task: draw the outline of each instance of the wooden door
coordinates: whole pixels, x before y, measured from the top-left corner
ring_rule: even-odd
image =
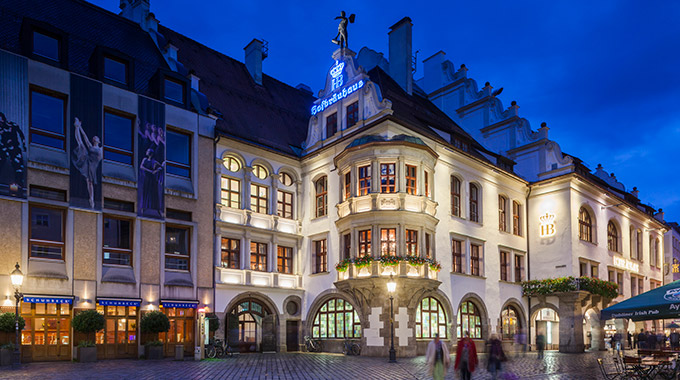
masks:
[[[286,344],[288,352],[294,352],[299,351],[299,321],[286,321]]]

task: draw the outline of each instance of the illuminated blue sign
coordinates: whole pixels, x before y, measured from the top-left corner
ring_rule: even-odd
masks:
[[[342,71],[346,63],[336,61],[335,65],[330,71],[332,78],[331,85],[331,92],[342,86],[344,82],[344,76],[342,75]]]
[[[343,88],[342,91],[339,90],[331,96],[329,96],[321,101],[320,101],[318,105],[314,105],[311,109],[311,114],[314,115],[322,111],[333,104],[348,96],[352,93],[363,87],[365,81],[361,80],[360,81],[350,86]],[[340,79],[342,76],[340,74]]]

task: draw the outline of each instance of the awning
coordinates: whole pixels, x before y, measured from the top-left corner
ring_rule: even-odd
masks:
[[[628,318],[634,321],[664,319],[672,319],[680,317],[680,280],[679,280],[666,285],[641,294],[611,306],[601,311],[601,320],[607,320],[613,318]]]
[[[197,306],[199,302],[197,301],[175,300],[161,300],[161,305],[166,308],[197,308]]]
[[[98,304],[104,306],[124,306],[139,307],[141,303],[141,299],[114,298],[97,297]]]
[[[72,304],[74,297],[72,296],[66,296],[44,295],[24,295],[22,301],[28,303],[45,303],[68,304]]]

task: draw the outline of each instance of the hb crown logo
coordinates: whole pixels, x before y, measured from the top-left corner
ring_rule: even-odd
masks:
[[[539,217],[540,223],[540,237],[543,238],[552,236],[556,234],[555,219],[555,214],[550,213],[546,212],[547,213]]]
[[[342,86],[344,82],[344,79],[342,73],[345,63],[336,61],[336,63],[334,67],[330,70],[330,73],[332,77],[332,87],[331,89],[332,91]]]

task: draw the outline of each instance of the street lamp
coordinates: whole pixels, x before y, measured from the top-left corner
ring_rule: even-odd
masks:
[[[390,321],[391,327],[390,325],[391,339],[391,346],[389,352],[389,363],[396,363],[396,352],[394,346],[394,324],[393,317],[394,319],[393,305],[393,301],[394,297],[393,296],[396,290],[396,283],[393,278],[393,274],[390,274],[390,279],[387,283],[387,289],[390,296]]]
[[[23,282],[24,276],[20,269],[18,262],[17,261],[14,271],[11,272],[10,276],[11,282],[14,288],[15,292],[14,294],[16,302],[15,307],[15,345],[12,360],[12,367],[16,369],[20,368],[21,364],[21,360],[19,347],[19,304],[24,295],[20,291]]]

